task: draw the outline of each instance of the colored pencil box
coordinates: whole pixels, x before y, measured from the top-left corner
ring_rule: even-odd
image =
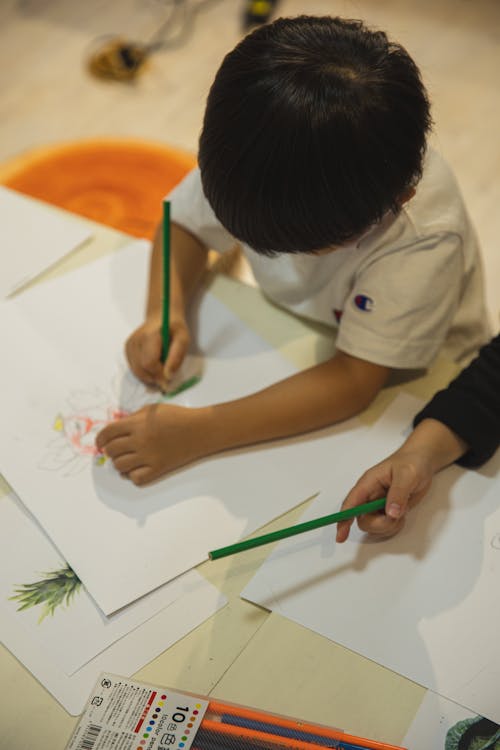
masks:
[[[334,728],[173,689],[155,686],[107,673],[101,675],[90,696],[85,709],[67,745],[65,750],[320,750],[328,747],[337,750],[406,750],[399,747],[355,736]]]

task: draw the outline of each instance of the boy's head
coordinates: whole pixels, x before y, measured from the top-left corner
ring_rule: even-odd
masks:
[[[204,191],[218,219],[232,235],[264,254],[310,252],[326,247],[342,245],[363,233],[389,210],[396,211],[420,177],[430,119],[429,102],[416,65],[400,45],[389,42],[384,32],[368,30],[362,22],[328,17],[303,17],[280,19],[247,35],[224,59],[209,93],[200,141],[199,160]]]

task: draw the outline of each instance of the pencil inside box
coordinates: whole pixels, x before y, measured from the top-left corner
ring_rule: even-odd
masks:
[[[355,736],[336,728],[225,701],[215,700],[209,697],[161,686],[153,685],[106,673],[101,675],[92,692],[85,710],[67,746],[67,750],[116,750],[115,740],[119,747],[128,750],[320,750],[325,747],[340,750],[404,750],[406,749]]]
[[[193,741],[193,750],[263,750],[315,750],[326,747],[341,750],[404,750],[403,748],[351,735],[338,728],[317,724],[294,718],[228,702],[209,700],[208,708]]]

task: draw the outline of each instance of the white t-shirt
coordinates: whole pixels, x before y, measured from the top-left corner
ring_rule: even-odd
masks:
[[[428,366],[440,350],[457,361],[466,359],[489,338],[489,325],[485,308],[481,261],[477,241],[456,182],[448,166],[436,152],[430,150],[426,157],[424,172],[415,195],[396,216],[389,214],[359,240],[325,255],[283,254],[270,258],[259,254],[243,243],[243,251],[262,290],[273,302],[303,317],[338,327],[337,348],[353,356],[393,368],[420,368]],[[170,194],[172,220],[187,229],[209,247],[222,252],[229,250],[236,242],[215,217],[203,193],[199,171],[195,168]]]

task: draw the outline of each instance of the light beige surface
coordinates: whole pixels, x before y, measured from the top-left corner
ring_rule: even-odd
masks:
[[[215,0],[197,18],[192,35],[181,47],[154,56],[146,73],[133,85],[103,83],[89,78],[82,63],[95,37],[116,32],[144,42],[163,21],[168,10],[160,0],[45,0],[3,0],[0,4],[0,159],[6,160],[30,148],[63,140],[100,135],[129,135],[162,140],[195,151],[207,89],[224,53],[241,37],[239,22],[243,1]],[[270,550],[261,547],[240,557],[202,565],[199,570],[229,595],[230,605],[139,672],[139,678],[342,726],[349,730],[398,742],[423,697],[423,689],[293,624],[240,600],[238,594]],[[281,14],[326,13],[362,18],[380,27],[405,44],[419,64],[434,102],[435,141],[456,171],[482,243],[486,265],[490,312],[498,324],[500,280],[500,176],[500,86],[500,4],[495,0],[281,0]],[[0,650],[0,669],[2,693],[0,748],[51,750],[63,747],[75,722],[6,650]],[[233,281],[221,279],[214,284],[216,293],[298,365],[305,365],[328,352],[332,342],[285,314],[265,304],[256,290],[235,288]],[[64,270],[119,246],[124,238],[111,230],[99,229],[93,243],[59,265]],[[448,379],[454,368],[442,362],[431,375],[404,387],[423,398]],[[372,422],[396,390],[387,389],[363,418]],[[296,509],[285,521],[291,524],[298,515]]]

